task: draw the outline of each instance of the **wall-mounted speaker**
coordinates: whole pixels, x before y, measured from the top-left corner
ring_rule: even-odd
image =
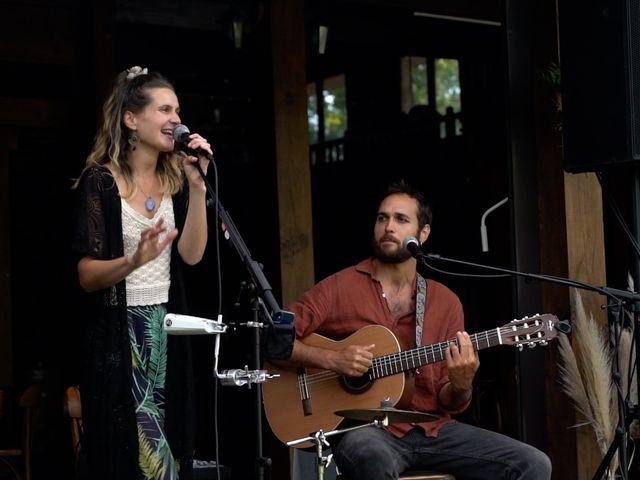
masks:
[[[565,170],[569,172],[601,171],[616,166],[640,161],[640,0],[591,0],[585,1],[559,0],[559,21],[563,140],[564,146]]]

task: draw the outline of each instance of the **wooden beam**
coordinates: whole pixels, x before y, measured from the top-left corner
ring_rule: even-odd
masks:
[[[68,103],[63,100],[18,98],[14,97],[0,97],[0,125],[5,125],[17,127],[47,127],[60,128],[68,122],[70,108]]]
[[[314,283],[311,193],[308,140],[304,24],[304,2],[297,0],[273,0],[271,4],[272,57],[273,73],[274,112],[280,231],[281,270],[283,306],[290,304]]]
[[[74,58],[74,27],[71,7],[60,7],[56,5],[19,5],[19,2],[3,3],[0,19],[0,61],[27,63],[65,65],[72,65]]]
[[[606,285],[602,196],[600,185],[594,173],[589,172],[578,174],[564,173],[568,255],[568,270],[569,278],[595,285]],[[595,440],[595,434],[590,426],[575,429],[578,462],[576,479],[580,480],[592,478],[602,460],[602,456]],[[586,315],[591,314],[602,326],[607,324],[606,313],[600,307],[602,296],[594,292],[580,291]],[[575,312],[575,299],[571,298],[571,310]]]
[[[9,157],[11,133],[6,129],[0,127],[0,306],[0,362],[0,386],[13,386],[13,362],[11,316],[11,305],[10,284],[11,280],[10,253],[9,204]]]

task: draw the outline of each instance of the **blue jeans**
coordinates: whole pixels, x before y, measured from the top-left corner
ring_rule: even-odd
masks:
[[[375,427],[360,428],[337,436],[332,444],[333,457],[341,473],[353,480],[397,480],[399,474],[407,470],[429,470],[452,474],[459,480],[475,479],[548,480],[551,476],[551,463],[546,454],[527,444],[501,434],[458,422],[454,422],[444,426],[436,438],[425,436],[422,428],[416,427],[403,438],[397,438],[385,430]]]

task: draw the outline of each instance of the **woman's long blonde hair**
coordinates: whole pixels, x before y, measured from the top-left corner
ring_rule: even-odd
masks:
[[[117,173],[121,174],[127,186],[126,198],[133,196],[136,192],[137,188],[126,153],[130,146],[128,142],[130,135],[124,123],[124,114],[129,111],[135,114],[140,112],[152,101],[148,90],[156,88],[167,88],[175,92],[173,85],[159,73],[142,71],[138,66],[119,73],[112,91],[103,106],[103,117],[101,126],[97,132],[92,150],[88,156],[85,165],[84,170],[109,163]],[[174,195],[182,188],[183,180],[182,160],[183,156],[182,152],[175,150],[171,152],[160,152],[156,169],[163,192]]]

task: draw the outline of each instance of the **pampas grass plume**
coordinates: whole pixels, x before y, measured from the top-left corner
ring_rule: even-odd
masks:
[[[606,453],[613,439],[617,422],[617,409],[615,405],[615,391],[612,383],[611,368],[612,358],[605,333],[592,316],[586,314],[580,293],[572,288],[575,308],[572,330],[574,339],[573,346],[565,334],[559,334],[559,351],[562,363],[559,367],[561,384],[564,392],[572,399],[577,409],[585,419],[585,422],[575,426],[591,425],[595,435],[597,443],[603,455]],[[614,472],[615,459],[611,465]]]

